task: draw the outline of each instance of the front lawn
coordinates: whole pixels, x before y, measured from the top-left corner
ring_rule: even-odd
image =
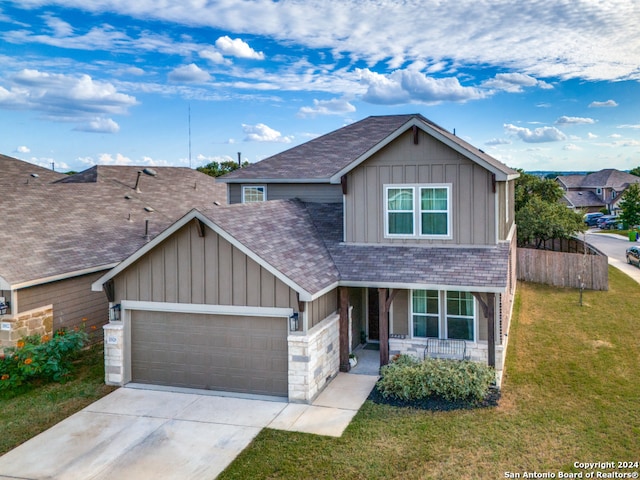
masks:
[[[0,410],[2,414],[0,425],[0,455],[5,453],[32,437],[64,419],[115,389],[104,384],[104,361],[102,344],[97,344],[81,352],[79,359],[74,362],[75,366],[71,380],[64,383],[51,383],[31,389],[17,395],[13,395],[5,393],[0,397]]]
[[[464,411],[434,412],[380,405],[367,401],[341,438],[334,438],[264,429],[247,449],[221,474],[220,479],[489,479],[508,478],[508,473],[538,473],[563,471],[587,474],[588,470],[573,468],[573,462],[640,461],[640,319],[640,286],[619,270],[609,267],[609,292],[584,292],[584,306],[578,306],[579,291],[526,283],[519,284],[510,338],[502,396],[498,407]],[[633,469],[616,472],[640,471]]]

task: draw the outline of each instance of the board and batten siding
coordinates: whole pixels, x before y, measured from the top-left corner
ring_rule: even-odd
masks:
[[[266,194],[267,200],[299,199],[305,202],[318,203],[342,203],[342,192],[341,185],[334,185],[326,183],[262,183],[254,185],[262,185],[266,187]],[[229,204],[242,203],[242,186],[248,186],[254,184],[233,184],[229,183],[228,188],[229,197],[228,200]]]
[[[418,145],[414,144],[412,132],[405,133],[347,174],[347,194],[345,198],[346,241],[354,243],[382,243],[450,245],[496,245],[496,196],[492,190],[492,176],[490,172],[427,134],[420,131]],[[443,240],[429,239],[394,239],[384,238],[384,184],[451,184],[452,239]]]
[[[310,328],[318,324],[330,315],[334,313],[338,310],[338,289],[336,288],[312,301],[307,303],[308,324]]]
[[[108,302],[104,292],[94,292],[90,289],[92,283],[106,272],[102,271],[94,273],[25,288],[18,290],[18,306],[20,313],[52,304],[54,316],[53,327],[54,331],[63,328],[71,328],[83,324],[87,327],[104,325],[108,320]]]
[[[194,221],[188,223],[114,278],[116,301],[131,300],[178,303],[291,308],[298,311],[297,293],[291,288],[212,230],[205,226],[205,237],[199,237]]]
[[[507,182],[496,182],[496,186],[498,201],[498,237],[500,241],[506,241],[511,229],[511,228],[515,222],[515,179]]]

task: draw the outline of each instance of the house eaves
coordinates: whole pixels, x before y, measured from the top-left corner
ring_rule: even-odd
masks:
[[[333,184],[339,184],[343,175],[351,171],[366,160],[405,133],[412,127],[416,127],[448,146],[460,154],[468,158],[494,174],[497,181],[506,181],[515,179],[519,177],[519,173],[505,166],[500,168],[489,160],[489,156],[485,154],[486,158],[475,152],[475,148],[451,134],[446,133],[442,130],[436,128],[418,116],[415,116],[393,132],[383,140],[361,155],[352,162],[331,176],[329,182]]]
[[[89,274],[111,269],[117,265],[116,263],[107,264],[79,270],[73,271],[51,276],[31,280],[24,282],[12,284],[5,284],[10,287],[6,289],[21,289],[62,280],[68,279]],[[4,289],[2,276],[0,278],[0,288]]]
[[[320,295],[316,291],[314,295],[302,287],[243,244],[205,215],[194,209],[161,233],[148,243],[93,283],[91,287],[93,291],[101,291],[105,283],[112,279],[150,251],[177,231],[195,219],[201,222],[242,252],[299,294],[301,301],[312,301]]]

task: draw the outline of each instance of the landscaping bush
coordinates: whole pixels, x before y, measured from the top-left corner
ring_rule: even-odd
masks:
[[[436,397],[449,401],[481,401],[488,395],[490,385],[495,382],[495,372],[493,368],[476,362],[426,358],[423,362],[407,355],[399,355],[395,361],[381,369],[381,378],[378,382],[377,388],[384,398],[393,398],[405,401],[419,401],[432,397]]]
[[[60,330],[51,337],[36,335],[26,337],[18,341],[16,347],[5,348],[5,355],[0,357],[0,391],[12,390],[22,385],[36,380],[61,382],[70,373],[73,361],[87,341],[87,335],[83,330],[78,329],[71,331]]]

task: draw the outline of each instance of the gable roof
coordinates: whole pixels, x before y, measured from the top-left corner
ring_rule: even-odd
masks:
[[[66,177],[60,182],[45,184],[19,184],[2,187],[3,200],[2,227],[0,231],[0,289],[19,288],[109,268],[126,258],[192,208],[212,205],[214,201],[226,202],[225,185],[217,184],[214,178],[188,168],[156,167],[157,177],[142,177],[139,192],[134,189],[137,173],[143,167],[119,167],[111,166],[88,169],[97,172],[96,181],[86,181],[93,175],[82,171],[78,176]],[[145,224],[148,219],[148,237],[145,237]]]
[[[371,116],[273,156],[244,168],[236,170],[220,177],[220,181],[228,183],[254,182],[285,183],[339,183],[342,176],[409,129],[415,126],[446,144],[463,155],[480,164],[495,174],[498,180],[516,178],[519,174],[514,170],[437,125],[419,114]]]
[[[590,173],[585,175],[575,175],[558,176],[557,180],[568,188],[611,188],[618,191],[624,190],[630,183],[640,183],[640,177],[615,169],[604,169],[599,171]]]
[[[92,284],[92,290],[100,290],[103,284],[114,277],[173,234],[193,219],[200,220],[207,226],[299,293],[302,300],[311,300],[314,295],[336,286],[339,279],[339,274],[319,234],[305,209],[304,204],[297,200],[274,200],[274,201],[203,208],[199,210],[193,210],[177,221],[165,231]]]
[[[355,286],[411,288],[446,288],[479,291],[503,292],[506,287],[509,246],[504,244],[488,248],[431,248],[402,246],[352,245],[342,243],[343,213],[341,204],[304,203],[299,200],[273,200],[273,201],[215,207],[192,211],[93,284],[93,290],[100,290],[105,282],[114,277],[194,218],[198,219],[299,293],[302,301],[311,301],[338,285]]]

